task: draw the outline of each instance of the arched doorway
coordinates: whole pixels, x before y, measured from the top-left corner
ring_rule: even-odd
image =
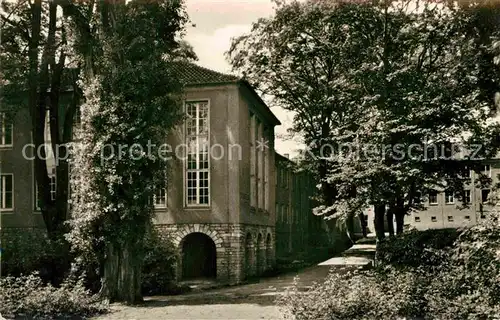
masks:
[[[271,269],[272,267],[273,262],[272,245],[272,239],[270,234],[268,234],[266,240],[266,263],[267,261],[266,269]]]
[[[216,278],[216,246],[212,239],[208,236],[200,232],[196,232],[187,235],[182,242],[182,277],[185,281],[187,279],[208,278]]]
[[[257,256],[257,273],[259,274],[263,272],[266,264],[265,259],[265,257],[263,248],[264,246],[263,237],[261,233],[258,234],[257,242],[257,246],[256,250]]]
[[[254,275],[254,251],[253,238],[251,234],[252,233],[248,233],[245,240],[245,273],[246,277],[250,277],[250,276]]]

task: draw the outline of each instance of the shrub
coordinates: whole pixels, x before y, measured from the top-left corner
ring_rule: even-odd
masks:
[[[157,231],[153,230],[147,235],[145,258],[143,268],[142,290],[144,295],[178,294],[183,292],[188,289],[179,287],[175,281],[177,259],[174,245],[168,239],[164,239],[160,237]]]
[[[333,273],[329,275],[324,283],[315,286],[307,292],[299,292],[295,283],[292,289],[278,299],[278,304],[283,308],[286,319],[370,319],[401,319],[403,316],[421,314],[424,306],[422,293],[424,286],[423,279],[407,272],[385,274],[383,280],[374,273],[370,272],[349,272],[347,273]]]
[[[86,317],[105,312],[107,307],[97,302],[93,296],[85,289],[81,281],[65,281],[60,287],[56,288],[49,284],[44,284],[43,280],[35,273],[29,276],[15,277],[7,277],[0,279],[0,314],[9,317],[36,318],[42,318],[55,319],[53,318]]]
[[[30,274],[34,272],[40,272],[43,277],[47,272],[45,267],[50,264],[53,260],[57,259],[57,250],[54,245],[46,236],[42,230],[34,229],[29,229],[21,230],[17,229],[13,231],[6,229],[1,232],[2,251],[1,270],[3,276],[19,276],[23,274]]]
[[[424,266],[435,267],[444,263],[448,257],[448,248],[451,248],[460,234],[460,230],[454,229],[432,229],[423,231],[412,230],[404,233],[393,238],[388,238],[378,244],[376,257],[378,266],[382,268],[389,266],[400,268],[415,268]]]
[[[295,287],[278,300],[288,318],[298,319],[438,319],[442,320],[469,319],[500,319],[500,227],[492,222],[460,230],[431,230],[423,232],[412,232],[382,244],[384,268],[378,268],[370,271],[339,274],[331,274],[324,283],[316,285],[306,293],[301,292]],[[394,252],[389,251],[389,247],[394,248]],[[422,266],[417,266],[421,260]]]

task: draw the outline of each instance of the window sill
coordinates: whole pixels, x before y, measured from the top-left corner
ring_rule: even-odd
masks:
[[[195,210],[207,210],[211,208],[211,206],[210,205],[207,205],[203,206],[184,206],[184,209]]]
[[[453,205],[456,203],[452,202],[447,202],[444,204],[449,205]]]
[[[0,145],[0,150],[9,150],[13,149],[13,145]]]
[[[436,203],[429,203],[430,206],[437,206],[440,204]]]
[[[11,209],[0,209],[0,213],[3,214],[12,214],[14,213],[14,209],[13,208]]]

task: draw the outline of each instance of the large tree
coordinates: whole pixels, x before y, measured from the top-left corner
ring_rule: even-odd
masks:
[[[1,14],[2,22],[1,60],[3,81],[2,108],[12,116],[22,107],[29,110],[31,128],[34,147],[34,168],[35,182],[38,192],[38,206],[42,214],[49,238],[53,240],[60,239],[66,230],[64,223],[67,218],[68,182],[68,166],[65,145],[71,141],[74,116],[81,99],[81,90],[77,87],[78,73],[77,68],[68,68],[76,58],[68,45],[71,41],[71,31],[65,16],[59,14],[61,6],[58,1],[44,2],[40,0],[33,1],[2,2]],[[47,159],[54,159],[46,154],[59,155],[55,172],[57,187],[55,197],[51,196]],[[50,132],[50,146],[44,147],[48,141],[45,134],[46,130]]]
[[[494,33],[484,36],[479,44],[481,28],[473,29],[471,22],[476,11],[427,2],[397,1],[379,1],[362,3],[321,1],[291,2],[278,2],[275,16],[255,23],[251,33],[235,40],[229,54],[233,66],[265,93],[274,97],[276,103],[295,114],[293,131],[304,136],[308,149],[305,155],[306,161],[322,182],[323,204],[316,212],[331,217],[351,217],[368,205],[375,205],[377,237],[383,238],[386,206],[392,226],[392,215],[396,215],[398,233],[402,231],[404,215],[413,209],[422,207],[421,201],[414,201],[433,187],[449,188],[461,198],[464,183],[463,172],[466,167],[479,170],[479,162],[450,157],[450,145],[460,143],[461,148],[469,148],[473,142],[481,141],[486,148],[481,149],[481,156],[489,157],[495,154],[491,138],[496,128],[486,122],[493,108],[492,87],[498,84],[498,72],[492,65],[492,57],[485,54],[482,45],[490,41]],[[439,151],[444,147],[446,157],[428,156],[428,142]]]
[[[92,252],[96,254],[101,267],[101,296],[107,300],[134,303],[141,301],[141,272],[144,250],[144,238],[151,224],[153,209],[152,199],[155,187],[165,185],[167,162],[166,155],[161,147],[169,131],[180,119],[182,87],[173,66],[177,58],[186,59],[185,45],[178,41],[186,20],[182,1],[165,0],[152,2],[134,1],[110,2],[101,0],[91,12],[97,12],[97,19],[90,19],[81,12],[73,20],[77,26],[79,43],[86,44],[89,39],[94,43],[94,47],[80,47],[84,69],[85,101],[82,110],[82,129],[79,133],[79,143],[75,144],[72,174],[72,226],[70,237],[72,244],[83,253]]]

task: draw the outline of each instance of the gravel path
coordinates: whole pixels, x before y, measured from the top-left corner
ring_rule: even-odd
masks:
[[[115,320],[119,319],[136,320],[181,319],[217,319],[221,320],[230,319],[274,319],[283,319],[282,312],[275,304],[276,297],[283,293],[293,284],[294,278],[298,275],[298,284],[299,290],[306,290],[316,282],[322,282],[330,272],[344,272],[368,263],[375,249],[375,245],[355,245],[345,252],[338,258],[333,258],[319,264],[297,272],[282,275],[271,278],[263,278],[258,283],[254,283],[191,293],[175,296],[146,297],[144,305],[132,307],[114,304],[111,308],[112,312],[93,319],[98,320]]]

